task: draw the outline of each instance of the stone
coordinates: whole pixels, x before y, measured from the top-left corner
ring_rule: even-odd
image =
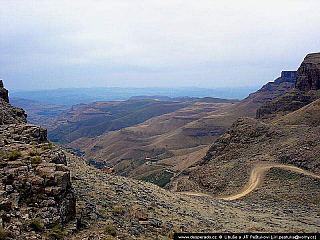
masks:
[[[53,163],[60,164],[68,165],[67,164],[67,162],[65,154],[61,151],[58,152],[54,154],[56,155],[52,158],[51,162]]]

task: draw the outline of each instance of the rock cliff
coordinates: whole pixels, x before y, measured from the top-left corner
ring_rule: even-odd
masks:
[[[9,101],[8,90],[4,88],[4,85],[2,80],[0,80],[0,98],[2,98],[5,102],[9,103]]]
[[[70,177],[65,154],[61,149],[55,146],[47,140],[47,130],[34,125],[26,124],[26,116],[23,110],[13,107],[7,100],[6,95],[4,99],[0,99],[0,111],[1,115],[0,136],[0,225],[0,229],[6,232],[8,238],[17,239],[40,239],[45,235],[50,236],[50,228],[59,224],[66,223],[75,216],[75,209],[76,205],[74,192],[72,188]]]
[[[293,89],[282,96],[273,100],[269,101],[264,104],[257,110],[256,115],[257,119],[262,119],[269,120],[274,118],[278,118],[286,114],[294,111],[314,101],[320,97],[320,53],[314,53],[312,54],[308,54],[303,61],[297,71],[296,76],[295,89]]]
[[[27,121],[27,116],[24,110],[20,108],[14,107],[9,104],[8,90],[4,88],[4,85],[2,80],[0,80],[0,125],[7,124],[13,124],[26,123]]]
[[[295,85],[296,88],[303,91],[315,90],[319,90],[320,88],[320,53],[313,53],[307,55],[297,71],[297,81]]]

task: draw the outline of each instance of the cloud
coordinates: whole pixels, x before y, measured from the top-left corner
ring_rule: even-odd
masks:
[[[182,85],[194,85],[211,87],[229,85],[256,85],[274,79],[283,68],[297,68],[305,54],[309,52],[319,51],[320,18],[318,11],[320,5],[319,1],[280,0],[276,1],[232,1],[224,0],[172,1],[168,0],[156,1],[151,0],[67,1],[55,1],[14,0],[1,2],[0,19],[0,50],[1,58],[0,67],[1,77],[9,80],[9,86],[16,87],[42,88],[70,86],[90,86],[89,82],[98,86],[145,86],[149,84],[157,86],[170,86],[178,83]]]

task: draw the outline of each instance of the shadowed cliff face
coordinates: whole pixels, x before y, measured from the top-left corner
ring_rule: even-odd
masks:
[[[313,53],[307,55],[297,71],[297,81],[295,87],[300,90],[304,91],[315,90],[319,90],[320,88],[320,53]]]
[[[304,60],[301,64],[297,72],[296,82],[295,85],[295,89],[293,89],[279,98],[267,102],[258,109],[255,116],[259,119],[269,120],[271,119],[278,118],[286,114],[297,110],[302,107],[307,105],[319,98],[320,98],[320,53],[313,53],[306,56]]]
[[[1,79],[0,82],[0,125],[7,124],[13,124],[26,123],[27,121],[27,115],[23,109],[12,106],[9,103],[8,90],[4,88],[4,85]]]
[[[2,80],[0,80],[0,98],[2,98],[5,102],[9,103],[8,90],[4,88],[4,85]]]

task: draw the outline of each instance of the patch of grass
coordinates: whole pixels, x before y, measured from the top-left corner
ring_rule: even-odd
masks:
[[[39,232],[43,232],[44,228],[44,226],[39,220],[35,219],[30,222],[29,223],[29,227],[31,227],[34,231]]]
[[[31,164],[34,166],[39,164],[43,161],[42,160],[40,156],[34,156],[36,157],[32,157],[31,160]]]
[[[52,239],[61,239],[63,238],[62,225],[60,224],[56,224],[58,225],[54,225],[50,230],[48,234],[49,238]]]
[[[13,161],[22,156],[22,155],[20,151],[21,150],[15,149],[17,150],[12,151],[10,155],[9,156],[9,160],[12,161]]]
[[[40,173],[39,176],[44,179],[46,178],[46,175],[42,173]]]
[[[161,172],[152,174],[147,176],[143,178],[141,178],[141,180],[153,183],[161,187],[163,187],[170,182],[171,178],[175,175],[172,173],[167,171],[163,171]]]
[[[103,239],[105,240],[117,240],[119,238],[111,237],[113,236],[108,236]]]
[[[113,214],[122,214],[124,210],[124,207],[117,205],[115,207],[114,205]]]
[[[39,156],[40,155],[38,151],[35,149],[30,151],[29,150],[29,155],[32,156]]]
[[[107,225],[104,229],[105,234],[111,235],[112,236],[116,236],[116,229],[111,225]]]
[[[0,240],[3,240],[7,239],[7,234],[1,227],[0,229]]]
[[[53,149],[53,144],[51,142],[46,145],[41,147],[43,149],[41,150]]]

